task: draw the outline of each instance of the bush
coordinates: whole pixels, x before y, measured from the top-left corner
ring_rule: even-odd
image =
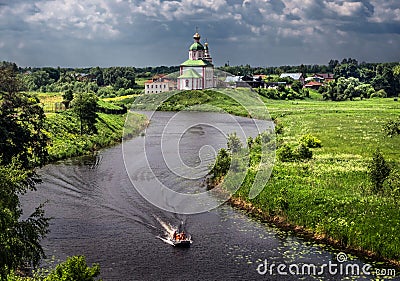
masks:
[[[261,133],[253,140],[258,144],[269,144],[274,138],[274,136],[272,132],[270,131],[265,131]]]
[[[227,142],[228,150],[232,152],[230,153],[235,153],[239,152],[242,147],[242,144],[240,139],[237,135],[235,131],[233,134],[230,134],[229,133]]]
[[[376,92],[371,94],[370,98],[386,98],[387,96],[387,92],[386,94],[385,90],[382,89]]]
[[[110,86],[105,86],[107,87],[102,87],[98,89],[97,94],[100,97],[113,97],[111,96],[115,97],[115,93],[114,89]]]
[[[293,151],[289,144],[285,143],[287,144],[283,144],[276,152],[276,156],[278,159],[279,160],[283,162],[289,162],[294,160],[295,158]]]
[[[293,154],[295,159],[300,161],[303,160],[308,160],[312,158],[313,154],[312,152],[307,146],[302,143],[301,143],[294,149]]]
[[[91,281],[100,274],[100,268],[98,264],[93,264],[91,268],[87,265],[86,260],[84,256],[76,256],[68,258],[65,262],[58,265],[43,281],[69,281],[73,280],[86,281]]]
[[[389,175],[391,170],[389,165],[384,158],[379,149],[375,149],[377,150],[373,153],[373,157],[372,160],[368,166],[368,174],[370,179],[372,183],[372,190],[374,193],[378,193],[382,192],[383,188],[383,184],[386,179]]]
[[[390,137],[397,136],[395,135],[400,135],[400,118],[399,116],[398,120],[390,120],[383,126],[383,130],[387,136],[388,135]]]
[[[274,128],[275,132],[278,136],[278,134],[283,134],[283,126],[279,121],[278,119],[274,119]]]
[[[309,148],[317,148],[322,146],[320,140],[310,134],[308,134],[301,137],[298,142],[298,146],[293,149],[289,144],[285,144],[278,149],[276,153],[277,158],[282,162],[299,161],[312,159],[313,153]]]
[[[231,157],[227,151],[226,149],[222,148],[218,153],[215,163],[209,174],[212,175],[211,178],[213,182],[218,182],[222,177],[226,175],[230,168],[231,162]]]
[[[322,147],[321,140],[320,140],[314,136],[310,134],[306,134],[308,135],[304,135],[299,139],[299,143],[304,144],[306,147],[311,148],[318,148]]]
[[[400,197],[400,171],[393,169],[387,178],[384,183],[384,188],[385,192],[388,196],[399,197]]]

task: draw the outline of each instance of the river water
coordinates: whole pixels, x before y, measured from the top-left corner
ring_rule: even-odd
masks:
[[[240,211],[225,205],[197,214],[185,215],[163,210],[155,206],[141,196],[133,184],[153,185],[151,179],[155,177],[166,186],[180,190],[189,186],[190,193],[204,192],[205,188],[199,177],[179,179],[175,176],[178,162],[167,165],[158,165],[177,151],[184,164],[197,169],[200,176],[206,172],[218,149],[225,146],[225,132],[237,131],[239,125],[248,136],[257,134],[254,124],[248,119],[213,113],[192,113],[181,113],[174,121],[173,128],[181,126],[184,130],[180,137],[180,148],[166,141],[163,146],[164,155],[173,152],[165,157],[151,140],[146,145],[147,152],[143,153],[143,139],[163,134],[177,134],[174,130],[164,130],[175,113],[158,113],[152,119],[146,135],[101,151],[96,156],[75,158],[48,165],[39,171],[43,181],[36,192],[30,192],[22,198],[23,207],[27,214],[44,201],[47,216],[52,217],[49,234],[42,244],[49,259],[57,262],[73,255],[85,255],[89,263],[100,263],[102,280],[375,280],[376,276],[363,274],[362,268],[371,264],[373,269],[386,269],[390,266],[347,255],[348,261],[340,263],[336,260],[339,250],[309,241],[249,218]],[[159,221],[176,227],[183,220],[187,231],[192,235],[193,243],[189,249],[175,248],[159,239],[166,232]],[[351,276],[351,272],[340,272],[340,265],[350,265],[357,266],[360,270],[359,276]],[[303,264],[312,264],[316,266],[316,275],[300,271]],[[141,166],[147,156],[147,161],[154,169],[152,174]],[[264,129],[272,125],[263,122],[260,127]],[[280,271],[288,275],[283,275],[276,270],[281,263]],[[177,202],[168,202],[169,206]],[[333,264],[329,271],[328,264]]]

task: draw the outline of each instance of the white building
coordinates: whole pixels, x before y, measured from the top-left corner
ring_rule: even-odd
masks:
[[[169,79],[161,77],[157,77],[159,78],[154,78],[145,82],[145,94],[153,94],[165,92],[170,91],[176,89],[175,83]]]
[[[305,80],[305,79],[302,73],[282,73],[280,76],[280,78],[284,78],[289,77],[296,81],[300,81],[304,86]]]
[[[184,62],[180,65],[180,75],[177,80],[177,85],[179,90],[187,90],[204,89],[216,87],[217,80],[214,76],[214,66],[212,63],[212,59],[209,52],[208,43],[205,43],[204,47],[200,42],[201,35],[196,32],[193,37],[195,42],[190,46],[189,51],[189,59]]]

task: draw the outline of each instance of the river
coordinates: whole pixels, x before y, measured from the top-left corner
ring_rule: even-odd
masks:
[[[373,280],[375,276],[363,274],[362,268],[371,264],[376,269],[377,263],[349,255],[347,262],[339,263],[336,258],[340,250],[299,238],[294,235],[250,218],[241,212],[225,204],[204,212],[188,215],[163,210],[176,203],[170,201],[160,209],[141,196],[133,184],[153,185],[152,178],[156,177],[164,185],[180,191],[190,186],[189,193],[195,194],[206,190],[200,178],[207,170],[218,149],[225,146],[225,133],[237,130],[239,124],[248,136],[257,134],[254,124],[248,119],[213,113],[183,113],[177,116],[173,113],[162,112],[153,117],[145,135],[104,150],[94,156],[74,158],[45,166],[39,172],[43,180],[37,191],[28,193],[22,198],[23,208],[27,214],[41,203],[45,203],[46,216],[52,217],[49,234],[42,244],[49,259],[57,262],[73,255],[86,255],[88,263],[100,263],[102,280]],[[165,232],[159,221],[175,226],[183,221],[188,232],[192,235],[193,243],[189,249],[175,248],[159,239]],[[174,130],[165,130],[167,122],[175,117],[172,128],[182,127],[184,132],[179,139],[180,148],[167,141],[163,145],[164,156],[152,141],[152,137],[159,135],[177,134]],[[177,162],[172,161],[177,151],[186,166],[196,168],[200,173],[190,178],[176,176]],[[329,263],[339,266],[352,263],[361,270],[359,277],[334,271],[335,267],[328,270]],[[317,269],[316,274],[302,274],[296,271],[296,266],[301,268],[305,264],[314,264]],[[146,156],[154,174],[143,168]],[[171,159],[169,165],[157,164],[165,162],[164,157]],[[146,151],[142,152],[145,137],[151,141],[146,142]],[[264,122],[260,125],[264,129],[272,125]],[[381,269],[389,266],[380,264]],[[276,271],[279,264],[281,272]]]

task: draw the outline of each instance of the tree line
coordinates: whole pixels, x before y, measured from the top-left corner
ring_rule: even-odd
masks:
[[[19,67],[14,63],[2,61],[0,66],[11,68],[21,77],[24,83],[25,90],[31,91],[52,92],[61,92],[70,89],[76,92],[89,89],[91,91],[96,92],[103,87],[107,87],[115,91],[141,88],[136,83],[135,78],[147,78],[158,74],[175,72],[179,70],[179,66],[164,66],[139,68],[133,67],[114,67],[102,68],[98,67],[82,68],[63,68],[43,67],[39,68],[25,67],[26,68]]]
[[[380,97],[397,97],[400,91],[400,65],[398,62],[386,63],[369,63],[363,62],[359,63],[356,59],[350,58],[346,58],[341,61],[337,60],[330,60],[327,65],[308,65],[269,67],[251,67],[250,65],[230,66],[227,64],[219,69],[238,76],[264,74],[270,76],[268,81],[285,81],[274,77],[283,73],[302,73],[304,77],[312,74],[323,73],[333,73],[335,80],[325,84],[326,85],[318,90],[326,100],[340,101],[345,99]]]
[[[400,91],[400,66],[398,62],[388,63],[375,63],[359,62],[352,58],[346,58],[342,60],[330,60],[327,65],[306,65],[302,64],[297,66],[259,67],[253,67],[249,65],[231,66],[227,64],[219,69],[238,76],[263,74],[275,76],[285,72],[291,72],[302,73],[304,77],[316,73],[333,73],[335,80],[321,88],[320,92],[325,99],[337,101],[358,98],[383,97],[396,97]],[[54,68],[50,67],[34,68],[28,67],[22,68],[13,63],[3,62],[0,65],[12,68],[21,78],[24,83],[24,90],[30,91],[53,92],[62,92],[71,91],[75,93],[80,92],[92,92],[101,97],[110,97],[136,94],[140,93],[142,88],[136,84],[136,78],[150,78],[157,74],[169,74],[179,70],[179,66],[165,66],[137,68],[133,67],[114,67],[102,68],[98,67],[84,68]]]
[[[400,90],[400,63],[360,64],[354,59],[347,59],[336,65],[333,72],[335,79],[319,89],[319,91],[325,99],[336,101],[358,98],[389,97],[398,97]]]

